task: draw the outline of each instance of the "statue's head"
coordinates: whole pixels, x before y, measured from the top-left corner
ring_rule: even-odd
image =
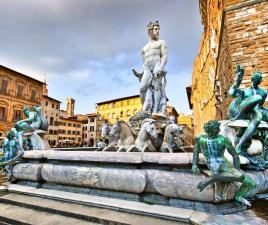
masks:
[[[6,138],[9,140],[13,140],[16,136],[16,134],[17,132],[15,128],[13,128],[7,133]]]
[[[211,120],[207,122],[204,126],[204,130],[208,136],[212,138],[219,134],[220,130],[220,123],[216,120]]]
[[[27,106],[25,106],[22,111],[23,111],[24,115],[28,117],[30,112],[30,108]]]
[[[148,35],[154,40],[158,40],[159,38],[159,34],[160,26],[158,21],[154,22],[151,22],[150,20],[150,22],[147,27],[148,27]]]
[[[258,71],[257,71],[253,73],[251,77],[251,79],[253,86],[257,87],[262,81],[262,72]]]

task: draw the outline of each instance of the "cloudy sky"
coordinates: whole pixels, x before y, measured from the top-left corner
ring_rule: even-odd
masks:
[[[43,80],[45,75],[47,80],[49,95],[63,102],[61,108],[65,109],[65,98],[71,96],[76,100],[75,113],[86,113],[95,111],[95,103],[129,95],[139,94],[139,82],[131,71],[132,66],[138,70],[142,67],[141,48],[148,41],[147,33],[147,25],[149,21],[160,20],[160,38],[166,40],[168,47],[168,63],[166,67],[168,72],[167,76],[168,82],[166,90],[169,100],[179,112],[190,112],[186,95],[185,87],[191,83],[192,70],[194,58],[198,52],[199,42],[203,28],[200,21],[198,0],[11,0],[0,0],[0,64],[38,79]]]

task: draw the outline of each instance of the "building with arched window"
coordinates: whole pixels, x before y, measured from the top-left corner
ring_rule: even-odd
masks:
[[[43,87],[43,82],[40,81],[21,73],[0,65],[0,137],[1,139],[6,136],[6,134],[15,124],[19,120],[23,119],[24,117],[22,110],[26,105],[28,106],[41,105],[42,101]]]

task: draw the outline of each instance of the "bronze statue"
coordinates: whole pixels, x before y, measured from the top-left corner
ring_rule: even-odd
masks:
[[[199,153],[202,152],[207,161],[207,165],[212,174],[212,178],[206,181],[200,182],[197,187],[201,192],[209,185],[213,183],[222,183],[224,184],[234,182],[238,182],[243,183],[235,195],[235,199],[240,202],[246,205],[250,206],[250,204],[245,198],[248,192],[255,188],[256,185],[253,179],[244,173],[240,169],[240,161],[238,156],[229,138],[219,134],[220,130],[220,122],[213,120],[204,125],[204,129],[206,134],[196,137],[194,151],[193,155],[192,172],[195,173],[200,173],[199,169],[197,165]],[[224,156],[225,148],[232,156],[234,165],[231,164]]]

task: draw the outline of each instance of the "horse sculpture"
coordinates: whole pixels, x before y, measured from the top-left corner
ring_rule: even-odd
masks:
[[[162,145],[160,149],[161,152],[168,152],[173,153],[174,148],[175,149],[179,150],[179,148],[183,145],[182,141],[178,138],[181,131],[178,125],[174,123],[170,123],[172,124],[167,125],[165,129],[164,139]]]
[[[132,132],[130,127],[129,126],[126,122],[122,120],[118,120],[114,125],[111,130],[109,134],[110,136],[110,140],[114,140],[110,142],[109,146],[108,146],[102,150],[104,151],[108,151],[115,150],[115,146],[118,145],[119,147],[118,152],[122,151],[126,151],[130,146],[134,144],[135,140]]]
[[[156,152],[157,150],[152,143],[151,139],[154,138],[158,138],[158,134],[155,122],[155,120],[151,119],[145,119],[142,123],[142,125],[138,136],[135,142],[135,145],[133,145],[126,151],[130,152],[136,150],[143,152],[149,151],[150,152]]]
[[[105,122],[105,123],[102,128],[101,131],[101,137],[104,139],[108,134],[109,136],[110,130],[111,132],[111,127],[108,122]]]

